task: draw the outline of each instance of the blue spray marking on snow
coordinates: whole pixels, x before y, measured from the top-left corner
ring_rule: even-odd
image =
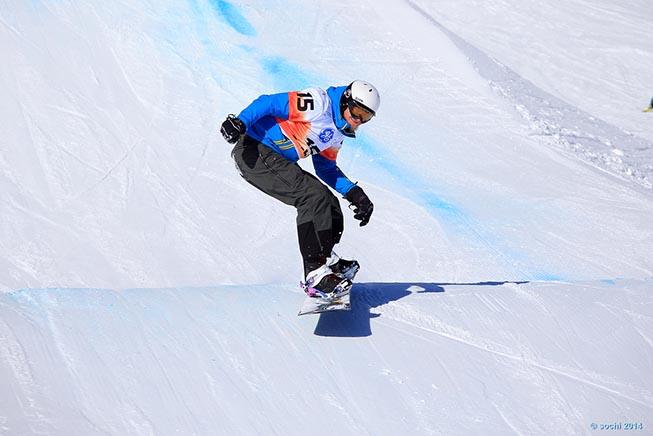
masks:
[[[217,13],[220,16],[224,19],[229,26],[239,33],[246,36],[256,36],[256,30],[242,14],[237,7],[227,1],[221,0],[209,0],[210,5]]]
[[[318,83],[318,79],[300,69],[300,68],[281,57],[275,56],[268,56],[261,59],[261,66],[266,73],[274,80],[274,87],[281,91],[295,90],[309,87]]]
[[[243,51],[248,54],[253,55],[255,51],[255,48],[252,46],[244,44],[241,44],[237,46]]]
[[[533,280],[541,281],[546,282],[564,282],[568,280],[560,275],[557,275],[549,273],[541,272],[537,272],[533,274]]]
[[[465,220],[466,213],[452,203],[446,200],[439,195],[433,192],[432,188],[416,174],[399,166],[394,159],[388,157],[388,153],[369,140],[363,135],[359,134],[356,140],[356,145],[357,149],[369,156],[373,156],[373,165],[382,169],[393,177],[395,182],[401,185],[405,188],[404,192],[416,200],[422,205],[432,214],[448,220],[450,224],[456,224],[461,225]]]
[[[495,253],[498,260],[523,274],[522,279],[545,281],[564,281],[561,276],[546,272],[536,267],[526,254],[515,250],[506,245],[502,240],[489,231],[468,212],[446,199],[440,194],[434,191],[433,186],[417,173],[396,163],[398,161],[375,142],[367,139],[362,133],[356,140],[356,148],[366,155],[372,157],[371,164],[381,169],[392,177],[393,183],[402,188],[401,192],[405,197],[422,206],[428,213],[447,226],[450,231],[454,231],[464,235],[471,236],[474,243]]]
[[[168,49],[184,61],[192,71],[207,70],[218,85],[223,86],[222,66],[235,59],[239,55],[224,44],[225,24],[230,28],[241,34],[248,36],[255,36],[256,32],[254,28],[237,8],[227,1],[211,0],[206,1],[188,0],[186,4],[188,6],[193,25],[190,29],[185,25],[185,21],[179,21],[180,9],[184,6],[178,3],[171,10],[169,17],[173,25],[168,25],[163,28],[161,39],[167,43]],[[200,43],[201,49],[191,51],[191,57],[181,49],[196,42]],[[246,54],[251,55],[252,48],[242,44],[238,47]],[[182,30],[176,29],[181,26]]]

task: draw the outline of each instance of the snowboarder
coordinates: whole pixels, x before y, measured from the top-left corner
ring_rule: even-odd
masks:
[[[261,96],[256,99],[237,116],[231,115],[222,123],[221,132],[226,141],[235,145],[232,155],[243,178],[258,189],[297,210],[296,222],[300,252],[303,258],[304,276],[303,288],[309,296],[336,297],[340,292],[348,291],[352,280],[359,268],[358,261],[338,258],[332,248],[340,241],[343,230],[343,217],[339,201],[331,191],[313,175],[303,170],[296,162],[311,155],[316,174],[319,178],[349,201],[356,218],[362,227],[368,223],[373,211],[373,204],[360,186],[346,177],[336,164],[337,155],[345,137],[354,138],[357,129],[373,118],[380,104],[380,97],[376,88],[368,82],[356,80],[348,85],[329,88],[325,90],[318,88]]]

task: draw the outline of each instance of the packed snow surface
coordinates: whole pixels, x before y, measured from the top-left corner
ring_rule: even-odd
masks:
[[[653,114],[641,111],[650,102],[653,48],[648,37],[653,9],[643,0],[617,5],[610,1],[423,1],[165,0],[123,1],[10,0],[0,3],[0,188],[0,435],[318,434],[423,435],[589,434],[614,432],[651,433],[653,420]],[[260,94],[345,84],[359,77],[377,85],[383,100],[378,114],[339,154],[339,167],[366,191],[376,206],[370,225],[360,228],[342,200],[346,221],[339,255],[356,257],[363,266],[352,291],[352,311],[299,317],[301,267],[292,210],[252,188],[239,177],[218,129],[226,114],[237,113]]]

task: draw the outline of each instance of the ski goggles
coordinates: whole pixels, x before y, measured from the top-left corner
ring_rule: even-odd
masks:
[[[355,120],[361,123],[365,123],[369,121],[374,117],[374,113],[368,109],[359,104],[353,100],[349,100],[347,104],[351,117]]]

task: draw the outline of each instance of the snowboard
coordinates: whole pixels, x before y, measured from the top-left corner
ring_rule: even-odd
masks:
[[[344,294],[333,299],[329,299],[318,297],[313,297],[307,296],[297,316],[312,314],[318,314],[331,311],[351,310],[350,295],[349,291]]]
[[[312,314],[317,314],[332,311],[346,311],[351,309],[350,294],[353,283],[352,281],[359,269],[358,261],[347,261],[352,264],[350,268],[346,270],[343,274],[338,274],[342,280],[334,290],[338,297],[332,298],[323,297],[325,295],[313,288],[309,284],[301,282],[300,285],[307,294],[307,296],[297,316]]]

